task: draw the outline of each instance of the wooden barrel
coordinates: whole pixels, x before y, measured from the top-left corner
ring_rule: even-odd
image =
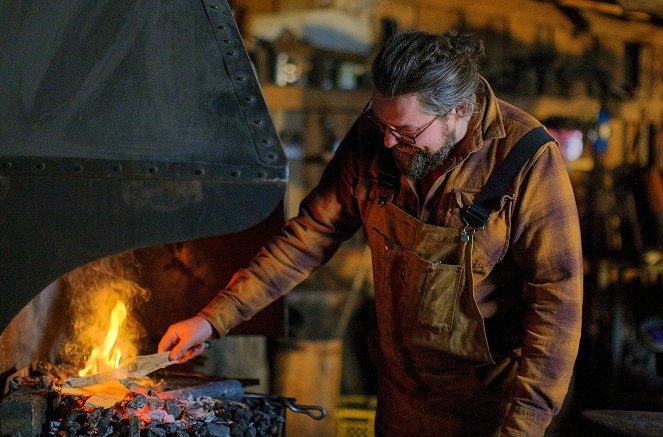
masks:
[[[323,406],[327,411],[327,417],[321,421],[317,421],[306,415],[287,411],[286,416],[286,436],[307,436],[334,437],[336,433],[335,411],[340,399],[342,350],[342,342],[339,338],[328,340],[294,340],[280,343],[274,354],[274,373],[273,377],[274,393],[284,396],[295,398],[298,404]]]

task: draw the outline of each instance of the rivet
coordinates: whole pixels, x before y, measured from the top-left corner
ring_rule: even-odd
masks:
[[[235,56],[236,55],[236,51],[229,51],[228,53],[227,51],[227,55],[231,56]]]
[[[261,125],[263,122],[264,121],[260,119],[256,119],[255,121],[254,119],[254,123],[257,125]]]
[[[243,99],[247,102],[251,102],[255,100],[255,97],[253,96],[248,96]]]
[[[210,5],[210,8],[215,9],[219,8],[218,7],[217,5]]]
[[[205,172],[204,169],[196,169],[195,173],[197,176],[201,176],[204,175]]]
[[[261,179],[266,177],[266,173],[264,172],[259,172],[257,175],[258,178],[262,178]]]
[[[272,139],[270,138],[263,138],[262,141],[262,143],[266,144],[270,144],[272,143]]]
[[[153,166],[149,168],[149,172],[153,174],[155,174],[159,171],[158,170],[155,166]]]
[[[234,170],[231,172],[231,176],[234,177],[238,177],[240,176],[240,172],[238,170]]]
[[[220,25],[219,24],[218,29],[223,30],[227,29],[226,28],[226,26],[224,25]]]
[[[276,154],[272,152],[268,153],[268,157],[271,161],[272,160],[276,159]]]
[[[224,39],[223,42],[227,44],[231,43],[233,41],[229,39]]]
[[[81,172],[83,170],[83,166],[81,165],[76,165],[75,170],[77,172]]]
[[[243,76],[238,76],[236,79],[239,81],[245,81],[246,78]]]
[[[124,169],[123,168],[121,164],[116,164],[113,169],[114,169],[115,172],[120,172]]]
[[[40,170],[44,170],[46,168],[46,164],[42,162],[37,165],[37,169]]]
[[[3,167],[7,169],[11,168],[12,166],[12,162],[8,161],[7,161],[3,163]]]

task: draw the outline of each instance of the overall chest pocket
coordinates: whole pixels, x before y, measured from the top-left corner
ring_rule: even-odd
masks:
[[[463,276],[463,267],[459,265],[453,265],[436,263],[432,263],[426,267],[425,283],[421,291],[422,295],[419,310],[418,320],[422,325],[440,329],[444,331],[448,331],[452,329],[454,321],[454,317],[460,294]]]
[[[473,237],[474,243],[472,264],[474,271],[486,271],[493,267],[505,257],[510,241],[512,216],[515,197],[513,193],[508,192],[501,197],[498,208],[492,211],[484,229],[477,230]],[[465,224],[461,217],[461,210],[474,202],[474,199],[481,189],[453,189],[451,203],[446,222],[447,226],[451,227],[462,228]]]
[[[397,297],[393,303],[401,319],[398,323],[411,328],[408,332],[419,336],[422,330],[433,329],[433,332],[449,332],[453,328],[458,308],[459,300],[464,283],[464,268],[460,265],[425,260],[412,251],[386,240],[385,245],[385,267],[382,271],[382,286],[386,289],[392,289],[390,295]]]

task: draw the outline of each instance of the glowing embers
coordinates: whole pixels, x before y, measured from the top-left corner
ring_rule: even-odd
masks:
[[[149,392],[144,394],[130,393],[121,401],[109,408],[90,407],[75,397],[62,397],[56,411],[56,418],[49,420],[46,433],[50,436],[116,436],[121,437],[148,436],[152,437],[169,436],[185,437],[190,436],[282,436],[285,419],[283,405],[267,398],[255,399],[247,399],[243,402],[221,399],[216,399],[206,396],[175,399],[161,399],[155,394]]]

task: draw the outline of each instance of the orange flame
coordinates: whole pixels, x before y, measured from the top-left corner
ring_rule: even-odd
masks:
[[[127,316],[127,309],[123,302],[118,301],[111,313],[110,324],[102,346],[95,347],[92,351],[85,367],[79,371],[79,376],[86,376],[113,369],[119,366],[122,355],[122,351],[115,344],[118,338],[123,324]]]
[[[62,349],[62,358],[77,366],[82,376],[110,370],[137,355],[139,346],[146,337],[144,328],[136,318],[134,309],[149,299],[149,291],[140,286],[136,279],[139,274],[139,267],[131,252],[104,258],[78,268],[67,274],[64,281],[66,295],[70,302],[71,335]]]

